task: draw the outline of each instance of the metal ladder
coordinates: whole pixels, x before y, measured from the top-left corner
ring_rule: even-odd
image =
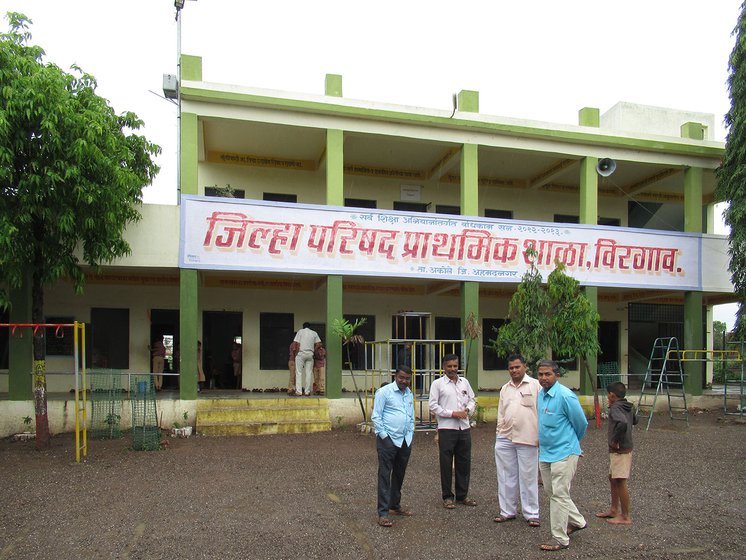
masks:
[[[668,404],[669,415],[672,420],[684,420],[688,424],[688,413],[684,383],[684,376],[681,363],[681,351],[679,347],[677,338],[673,337],[655,339],[638,402],[638,417],[648,417],[646,432],[650,428],[658,396],[665,390]]]

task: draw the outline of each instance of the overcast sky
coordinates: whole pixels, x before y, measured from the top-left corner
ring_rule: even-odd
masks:
[[[481,113],[576,125],[580,107],[598,107],[603,113],[620,100],[716,114],[715,140],[726,140],[722,119],[730,104],[727,91],[728,57],[742,0],[628,0],[624,3],[600,0],[445,1],[437,0],[293,0],[252,1],[244,0],[188,0],[182,14],[182,52],[203,57],[203,80],[236,85],[323,94],[325,73],[343,74],[344,97],[450,110],[452,94],[462,89],[479,90]],[[163,148],[158,178],[144,193],[145,202],[176,203],[176,107],[161,98],[163,73],[176,73],[177,29],[172,0],[0,0],[0,12],[18,11],[32,19],[32,42],[45,48],[48,60],[67,70],[74,63],[98,79],[98,93],[109,100],[117,112],[132,111],[145,121],[144,135]]]

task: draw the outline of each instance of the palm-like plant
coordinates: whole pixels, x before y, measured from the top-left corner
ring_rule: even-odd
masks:
[[[359,318],[352,323],[344,319],[334,319],[332,323],[332,333],[341,339],[343,346],[346,350],[348,367],[363,416],[363,421],[367,421],[365,410],[352,367],[351,353],[350,346],[364,343],[364,339],[361,335],[354,333],[358,328],[365,324],[366,318]]]

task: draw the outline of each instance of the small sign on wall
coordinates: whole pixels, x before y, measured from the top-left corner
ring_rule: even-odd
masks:
[[[400,187],[400,200],[407,202],[421,202],[421,195],[422,185],[408,185],[402,184]]]

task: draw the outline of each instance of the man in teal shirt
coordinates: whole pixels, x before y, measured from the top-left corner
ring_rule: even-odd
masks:
[[[378,525],[390,528],[393,524],[389,516],[391,514],[409,516],[413,513],[400,505],[401,489],[411,451],[414,429],[414,414],[413,395],[409,387],[411,383],[412,372],[410,368],[404,365],[399,365],[393,382],[383,386],[375,393],[374,408],[371,418],[375,429],[379,464],[378,469]]]
[[[541,360],[538,365],[538,380],[543,389],[538,396],[539,450],[539,466],[544,488],[550,500],[550,517],[551,533],[556,543],[540,545],[541,550],[552,551],[569,548],[569,535],[587,527],[586,521],[575,505],[570,496],[570,487],[577,467],[578,459],[581,454],[580,442],[585,434],[588,423],[577,396],[569,389],[557,382],[560,376],[558,364],[552,360]]]

